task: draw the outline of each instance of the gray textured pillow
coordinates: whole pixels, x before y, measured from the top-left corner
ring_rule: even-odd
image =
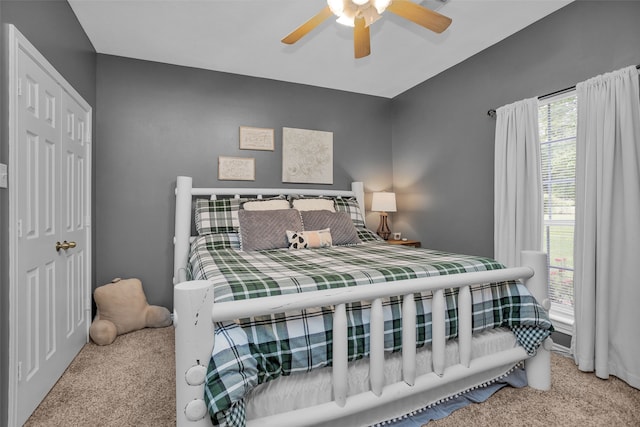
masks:
[[[319,230],[329,228],[332,238],[333,245],[341,245],[361,243],[357,233],[357,230],[352,221],[349,213],[345,212],[331,212],[322,210],[320,211],[301,211],[302,221],[304,226],[304,230]]]
[[[292,209],[284,209],[280,210],[256,211],[238,210],[239,227],[241,239],[241,249],[245,251],[274,249],[279,248],[288,248],[289,244],[286,232],[288,230],[302,230],[303,227],[299,211]]]

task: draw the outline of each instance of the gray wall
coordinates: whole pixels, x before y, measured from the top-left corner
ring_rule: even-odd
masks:
[[[326,188],[350,188],[351,181],[364,181],[367,191],[391,188],[391,132],[390,103],[388,99],[236,75],[98,54],[97,99],[97,143],[95,147],[96,197],[95,225],[97,232],[95,243],[97,286],[117,277],[136,277],[141,278],[149,303],[172,307],[174,186],[177,175],[193,176],[195,186],[232,186],[301,187],[305,185],[281,184],[282,146],[282,127],[333,131],[334,183]],[[217,181],[217,161],[219,155],[256,158],[256,182]],[[239,126],[275,128],[275,152],[239,150]]]
[[[96,67],[96,53],[77,20],[75,15],[65,0],[43,1],[18,1],[0,0],[0,21],[3,25],[0,34],[0,76],[2,87],[2,94],[0,110],[0,161],[9,164],[7,96],[4,96],[7,87],[6,64],[6,24],[13,24],[52,64],[91,105],[95,107],[96,95],[95,85]],[[0,188],[0,350],[0,406],[0,425],[7,425],[8,351],[8,305],[9,301],[8,262],[8,191]]]
[[[488,110],[526,98],[534,97],[572,86],[591,77],[640,62],[640,1],[578,1],[571,4],[503,41],[393,99],[393,154],[394,188],[398,195],[398,212],[395,216],[395,228],[422,241],[423,245],[444,250],[493,256],[493,168],[495,120],[487,116]]]

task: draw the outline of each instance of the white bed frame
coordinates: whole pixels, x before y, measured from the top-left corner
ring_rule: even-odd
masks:
[[[470,285],[505,280],[522,280],[537,300],[547,309],[549,304],[545,253],[526,251],[522,253],[522,267],[399,281],[392,287],[385,283],[248,300],[213,304],[213,289],[209,280],[186,281],[186,273],[192,226],[192,200],[194,196],[265,196],[285,194],[320,196],[356,196],[364,214],[364,192],[362,183],[354,182],[350,191],[289,189],[211,188],[192,188],[192,178],[181,176],[177,178],[174,250],[174,312],[176,367],[176,404],[177,426],[210,427],[211,423],[203,398],[206,370],[213,346],[214,322],[316,307],[334,306],[333,385],[334,401],[316,406],[254,420],[247,420],[247,426],[300,426],[303,419],[318,424],[346,425],[335,420],[350,420],[349,425],[361,414],[394,402],[403,401],[421,393],[469,379],[469,388],[479,385],[478,378],[525,359],[525,368],[529,386],[541,390],[550,390],[550,351],[553,342],[548,338],[531,359],[520,346],[479,358],[471,358],[472,323]],[[371,301],[370,391],[347,397],[347,337],[345,303],[362,300]],[[393,384],[384,384],[384,364],[382,298],[394,295],[403,295],[403,336],[402,365],[403,381]],[[415,324],[416,315],[413,294],[422,291],[433,291],[432,336],[432,350],[433,372],[420,376],[416,374]],[[444,288],[459,288],[459,363],[445,368],[445,300],[443,294]]]

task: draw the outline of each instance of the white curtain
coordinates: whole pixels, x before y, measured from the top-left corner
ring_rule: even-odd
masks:
[[[542,240],[542,194],[538,118],[538,102],[535,97],[501,107],[496,110],[497,117],[495,141],[494,212],[494,258],[509,267],[520,265],[520,251],[525,250],[541,250]]]
[[[636,270],[640,264],[640,98],[638,73],[635,67],[628,68],[596,77],[577,85],[578,121],[577,125],[575,263],[574,289],[575,297],[575,329],[572,341],[572,352],[580,370],[593,371],[602,379],[614,374],[636,388],[640,388],[640,270]]]

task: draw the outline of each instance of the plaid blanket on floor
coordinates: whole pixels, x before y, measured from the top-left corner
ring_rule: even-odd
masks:
[[[193,279],[210,279],[214,284],[214,302],[220,302],[311,291],[448,274],[499,269],[504,267],[492,259],[411,248],[376,242],[311,250],[238,251],[231,249],[217,249],[209,236],[205,235],[195,240],[190,258],[191,275]],[[332,345],[332,306],[216,324],[215,343],[208,369],[205,399],[215,425],[244,425],[244,395],[254,386],[281,376],[331,365]],[[473,332],[508,325],[528,353],[532,354],[553,329],[546,312],[520,282],[508,282],[476,285],[471,288],[473,307]],[[347,305],[349,361],[367,357],[369,349],[369,303],[360,302]],[[391,297],[383,301],[385,325],[385,348],[388,352],[401,350],[401,297]],[[431,343],[431,292],[415,295],[417,314],[417,347]],[[456,290],[445,290],[447,339],[457,336]]]

